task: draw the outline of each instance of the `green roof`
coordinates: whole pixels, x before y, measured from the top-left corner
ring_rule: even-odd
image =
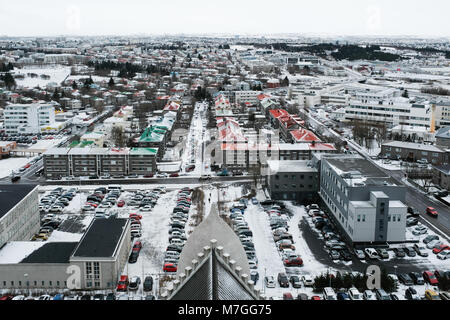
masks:
[[[69,146],[69,148],[72,148],[78,145],[79,143],[79,141],[73,141]]]
[[[154,126],[147,128],[141,136],[139,140],[139,142],[161,142],[164,138],[164,136],[167,130],[163,128],[155,126]]]
[[[158,149],[156,148],[132,148],[129,154],[132,155],[156,155],[158,151]]]

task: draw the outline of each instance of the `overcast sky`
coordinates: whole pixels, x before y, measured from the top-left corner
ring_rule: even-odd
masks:
[[[450,0],[297,0],[135,0],[79,0],[75,1],[49,0],[0,0],[0,35],[19,36],[90,35],[107,35],[205,33],[256,34],[283,33],[322,34],[337,35],[396,35],[441,36],[450,37]]]

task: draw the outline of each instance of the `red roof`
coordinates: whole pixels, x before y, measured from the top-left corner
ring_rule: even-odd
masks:
[[[310,142],[314,141],[316,142],[320,142],[320,139],[312,132],[308,130],[302,128],[300,129],[289,131],[296,142]]]

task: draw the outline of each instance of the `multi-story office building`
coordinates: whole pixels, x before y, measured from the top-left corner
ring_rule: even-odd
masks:
[[[43,127],[52,126],[55,122],[55,110],[53,105],[49,104],[10,104],[5,107],[4,114],[4,126],[6,133],[10,134],[27,133],[39,133]]]
[[[158,149],[152,148],[124,148],[120,149],[114,148],[92,148],[87,147],[83,148],[54,148],[47,150],[44,154],[44,173],[47,179],[51,179],[68,176],[99,176],[107,174],[113,175],[126,175],[135,174],[142,175],[154,173],[156,169],[156,158],[158,153]]]
[[[38,188],[34,185],[1,185],[0,188],[0,248],[7,242],[12,241],[23,241],[30,240],[33,235],[39,230],[40,224],[40,218],[38,208]]]
[[[310,201],[314,201],[316,199],[319,188],[319,174],[318,170],[310,166],[310,161],[304,160],[291,160],[277,161],[269,160],[267,163],[269,169],[267,179],[267,183],[271,195],[271,199],[278,200]]]
[[[374,243],[401,242],[405,240],[407,206],[404,204],[406,188],[398,183],[370,162],[358,155],[317,155],[313,162],[320,164],[320,196],[329,208],[330,218],[334,221],[350,243]]]

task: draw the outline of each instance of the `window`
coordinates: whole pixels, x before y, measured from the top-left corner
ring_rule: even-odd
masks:
[[[52,286],[52,281],[49,281],[49,286]]]
[[[60,285],[60,281],[57,281],[57,285],[59,288]]]

